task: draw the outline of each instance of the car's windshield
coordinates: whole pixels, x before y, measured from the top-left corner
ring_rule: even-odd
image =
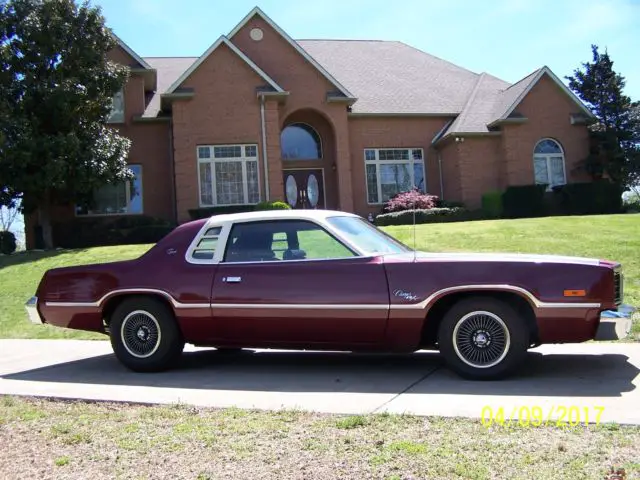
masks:
[[[400,253],[412,251],[409,247],[401,243],[389,235],[378,229],[365,220],[359,217],[337,216],[332,217],[328,217],[327,220],[332,226],[351,242],[368,254],[381,253]]]

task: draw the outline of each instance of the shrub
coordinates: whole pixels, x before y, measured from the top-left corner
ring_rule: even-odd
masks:
[[[383,211],[385,213],[404,211],[414,209],[419,210],[436,208],[438,197],[436,196],[423,193],[416,189],[413,189],[409,191],[398,193],[384,204]]]
[[[478,214],[461,208],[432,208],[430,209],[423,209],[409,210],[394,212],[378,215],[375,219],[375,224],[379,226],[398,225],[409,225],[413,224],[415,211],[415,223],[418,224],[447,222],[462,221],[479,218]]]
[[[543,216],[546,212],[544,197],[547,185],[537,185],[529,185],[511,186],[506,189],[502,196],[503,215],[508,218],[517,218]]]
[[[288,210],[292,208],[288,203],[281,201],[270,201],[268,202],[261,202],[255,205],[255,211],[274,210]]]
[[[487,218],[499,218],[503,215],[502,192],[498,191],[491,191],[483,194],[482,199],[482,209]]]
[[[188,212],[192,220],[196,220],[210,217],[215,215],[237,213],[249,212],[254,210],[254,205],[241,205],[239,206],[227,206],[209,207],[205,207],[193,209],[189,209]]]
[[[550,201],[553,209],[558,213],[566,215],[581,215],[596,214],[619,213],[622,211],[622,191],[618,186],[606,180],[599,181],[567,184],[562,186],[554,187]]]
[[[16,251],[17,245],[16,238],[13,232],[7,231],[0,231],[0,253],[8,255],[13,253]]]
[[[438,199],[436,202],[436,208],[466,208],[465,204],[463,202],[455,201],[449,201]]]

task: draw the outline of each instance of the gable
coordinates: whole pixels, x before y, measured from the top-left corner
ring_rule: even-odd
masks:
[[[231,43],[227,37],[221,36],[218,40],[211,45],[208,50],[194,62],[180,76],[168,89],[166,93],[173,93],[184,84],[187,79],[217,50],[222,47],[226,47],[228,49],[251,69],[255,73],[270,87],[277,92],[283,93],[284,91],[278,84],[240,50],[236,46]]]
[[[581,113],[589,117],[594,116],[588,108],[549,68],[545,66],[503,92],[503,96],[510,95],[509,90],[514,89],[518,94],[514,97],[513,93],[509,99],[514,99],[510,103],[504,102],[501,107],[507,106],[500,111],[496,111],[496,118],[492,124],[505,120],[512,116],[522,104],[525,99],[535,90],[541,90],[537,86],[542,82],[547,85],[548,92],[555,91],[559,94],[558,100],[564,103],[576,113]],[[556,89],[548,88],[555,84]]]
[[[109,54],[109,58],[115,62],[136,69],[151,69],[147,62],[134,51],[116,35],[112,33],[112,35],[117,42],[117,46]]]
[[[327,91],[334,92],[338,96],[355,100],[351,92],[343,85],[298,43],[294,40],[267,16],[260,8],[256,7],[229,33],[228,38],[259,65],[281,84],[286,87],[287,73],[291,73],[290,66],[304,65],[309,72],[322,79]],[[255,38],[251,31],[259,32]]]

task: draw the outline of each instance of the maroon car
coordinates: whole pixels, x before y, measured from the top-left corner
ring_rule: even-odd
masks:
[[[264,348],[397,352],[402,353],[425,349],[439,349],[451,368],[467,378],[485,379],[501,377],[513,371],[523,360],[528,349],[543,344],[619,338],[627,334],[632,323],[628,315],[613,314],[621,306],[623,291],[622,265],[610,261],[572,257],[502,254],[417,253],[357,216],[342,212],[312,210],[288,210],[222,215],[181,225],[136,260],[47,270],[27,308],[32,322],[109,334],[116,357],[134,371],[157,371],[172,367],[186,343],[223,349]]]

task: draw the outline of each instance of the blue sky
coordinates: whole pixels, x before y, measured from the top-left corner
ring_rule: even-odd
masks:
[[[94,5],[100,5],[110,27],[141,56],[199,56],[222,34],[227,34],[256,4],[295,39],[322,38],[398,40],[476,72],[485,71],[512,83],[543,65],[547,65],[562,79],[582,62],[590,59],[590,45],[594,43],[608,50],[615,63],[614,68],[626,77],[627,85],[625,92],[635,100],[640,100],[640,0],[432,0],[323,0],[319,2],[274,0],[265,1],[177,0],[93,0]]]

